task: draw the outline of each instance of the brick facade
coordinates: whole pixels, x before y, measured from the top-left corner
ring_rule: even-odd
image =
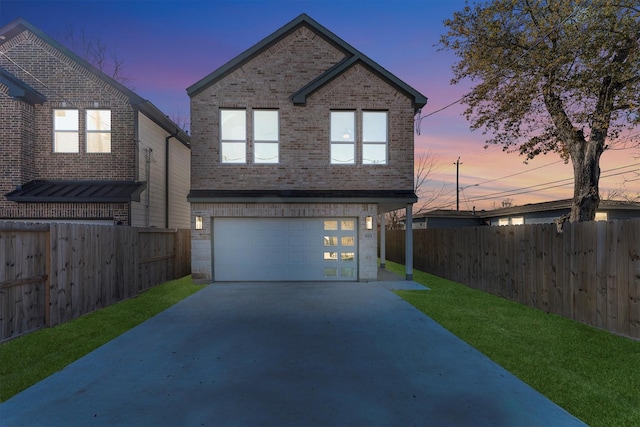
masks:
[[[344,58],[345,55],[304,27],[260,55],[191,99],[192,135],[192,189],[209,189],[213,185],[218,189],[240,190],[263,189],[314,190],[318,189],[351,190],[413,189],[413,106],[411,100],[359,63],[312,95],[305,106],[295,106],[290,99],[291,94]],[[357,111],[356,129],[361,129],[361,111],[366,110],[383,110],[389,113],[388,165],[363,165],[360,161],[353,165],[330,165],[329,116],[332,109],[348,109]],[[220,164],[219,108],[247,108],[248,163],[244,165]],[[277,107],[280,115],[280,161],[278,165],[253,165],[251,110]],[[361,158],[362,144],[356,144],[356,158]]]
[[[380,205],[374,200],[355,202],[358,191],[413,191],[413,160],[414,152],[413,119],[416,109],[416,99],[395,81],[390,81],[387,72],[367,59],[357,60],[309,94],[303,106],[293,102],[293,95],[342,65],[351,57],[362,58],[359,53],[304,14],[272,35],[222,68],[221,74],[214,73],[188,89],[191,99],[192,140],[192,269],[194,280],[201,282],[211,281],[213,277],[212,242],[211,218],[224,217],[285,218],[323,218],[358,217],[358,279],[362,281],[377,280],[377,242],[373,231],[364,229],[366,216],[378,217]],[[220,161],[220,109],[246,109],[247,162],[243,164],[225,164]],[[253,163],[252,114],[253,109],[277,109],[279,114],[279,160],[277,164],[257,164]],[[332,110],[356,111],[356,160],[354,165],[330,164],[330,114]],[[387,164],[362,164],[362,112],[367,110],[386,111],[388,115]],[[256,197],[244,203],[201,200],[208,189],[212,193],[243,191],[274,191],[286,198],[286,191],[337,192],[346,195],[343,200],[297,202],[292,199],[274,203]],[[203,230],[196,230],[193,223],[195,216],[204,217]]]
[[[143,143],[156,145],[165,149],[165,137],[176,132],[177,126],[147,101],[105,75],[25,21],[17,20],[2,29],[4,35],[0,41],[0,67],[5,71],[43,96],[44,102],[31,103],[10,97],[7,88],[0,82],[0,132],[3,136],[3,147],[0,159],[0,219],[37,219],[112,220],[115,224],[144,225],[131,222],[134,201],[113,203],[105,202],[29,203],[10,201],[5,197],[9,192],[31,181],[144,181],[145,177],[140,177],[140,153],[144,151]],[[76,153],[54,152],[54,112],[57,108],[78,110],[78,125],[79,147]],[[86,129],[86,112],[89,108],[109,110],[111,114],[110,153],[87,152]],[[166,203],[162,200],[141,209],[152,210],[164,219]],[[148,114],[154,124],[145,128],[148,134],[138,130],[139,117],[141,113]],[[185,213],[177,223],[188,224],[186,195],[188,184],[180,194]],[[167,144],[188,144],[188,137],[183,131]],[[159,186],[164,190],[166,169],[156,177],[154,191]],[[180,153],[185,159],[189,157],[188,149],[186,154]],[[171,180],[171,192],[175,188]]]

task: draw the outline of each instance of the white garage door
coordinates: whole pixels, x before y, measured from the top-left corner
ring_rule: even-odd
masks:
[[[318,219],[300,218],[215,218],[213,222],[213,242],[214,281],[300,281],[357,280],[357,218]]]

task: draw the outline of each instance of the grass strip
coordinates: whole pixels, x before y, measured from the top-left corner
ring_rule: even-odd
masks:
[[[640,342],[529,307],[414,269],[414,280],[429,287],[430,291],[397,291],[397,294],[453,333],[480,351],[573,415],[592,426],[640,426]],[[404,266],[387,262],[388,270],[404,275]]]
[[[154,287],[135,298],[123,301],[54,327],[42,329],[4,343],[0,344],[0,401],[4,401],[63,368],[97,348],[201,289],[205,285],[194,285],[190,276],[186,276]]]

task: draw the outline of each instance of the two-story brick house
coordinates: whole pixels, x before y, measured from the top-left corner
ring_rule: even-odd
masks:
[[[190,152],[188,135],[151,103],[103,73],[25,20],[18,19],[0,29],[0,136],[2,144],[0,158],[0,220],[54,221],[117,224],[140,226],[190,228],[189,205],[186,200],[190,184]]]
[[[400,208],[409,208],[417,200],[414,191],[414,115],[427,102],[425,97],[304,13],[186,90],[191,98],[192,146],[191,212],[192,216],[192,273],[195,281],[284,281],[377,280],[377,214]]]

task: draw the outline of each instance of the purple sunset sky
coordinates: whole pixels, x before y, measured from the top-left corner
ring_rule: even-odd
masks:
[[[61,43],[65,30],[71,26],[77,31],[84,30],[89,37],[101,40],[125,62],[125,71],[135,92],[151,101],[167,115],[188,115],[189,99],[185,89],[302,13],[307,14],[430,99],[422,114],[427,114],[458,100],[468,85],[451,86],[451,66],[456,60],[450,52],[438,51],[436,44],[444,30],[443,21],[465,6],[464,0],[244,0],[227,1],[209,0],[61,1],[1,0],[0,5],[0,27],[21,16]],[[445,194],[433,208],[455,208],[455,161],[460,156],[460,209],[486,209],[510,197],[517,205],[572,197],[572,168],[553,155],[542,156],[524,165],[522,156],[502,152],[501,147],[483,148],[485,138],[480,131],[471,132],[467,121],[461,114],[463,106],[458,104],[422,120],[421,133],[415,138],[417,152],[431,150],[441,166],[432,176],[434,187],[445,187]],[[631,193],[639,193],[640,182],[632,172],[639,169],[640,149],[605,152],[601,159],[601,191],[622,187]],[[627,165],[636,165],[616,171],[606,172]],[[532,190],[558,185],[541,191]],[[605,177],[621,171],[627,173]]]

